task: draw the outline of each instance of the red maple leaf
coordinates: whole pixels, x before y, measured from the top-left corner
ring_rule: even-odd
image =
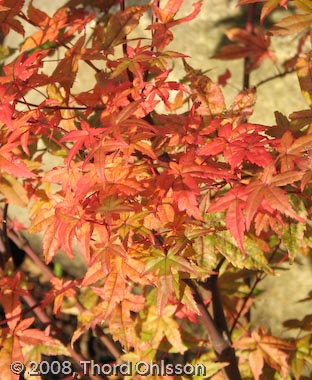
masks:
[[[218,53],[214,55],[214,58],[226,60],[245,58],[249,58],[249,62],[247,68],[249,72],[258,68],[262,62],[265,58],[269,58],[274,61],[276,59],[272,51],[269,50],[270,44],[270,40],[269,36],[263,34],[259,28],[255,28],[254,33],[247,32],[245,29],[234,28],[227,31],[226,34],[230,41],[234,42],[234,44],[227,45],[222,47]]]

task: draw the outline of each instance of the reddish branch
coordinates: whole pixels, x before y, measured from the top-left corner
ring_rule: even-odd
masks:
[[[192,289],[193,293],[194,299],[201,314],[202,321],[207,330],[212,346],[216,353],[218,357],[219,362],[230,363],[223,370],[225,380],[241,380],[241,378],[238,366],[238,362],[233,348],[230,341],[223,332],[221,328],[219,330],[217,320],[218,316],[215,315],[213,319],[210,313],[207,309],[205,305],[202,297],[200,293],[196,284],[191,280],[185,280],[188,286]]]

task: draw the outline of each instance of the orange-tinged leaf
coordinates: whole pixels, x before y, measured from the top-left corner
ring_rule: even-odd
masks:
[[[4,379],[17,380],[21,379],[19,374],[13,374],[10,368],[11,363],[15,361],[19,361],[24,362],[24,358],[19,343],[16,344],[16,338],[12,336],[7,336],[3,341],[1,345],[0,366],[1,364],[1,375]]]
[[[15,333],[20,333],[29,328],[35,320],[35,318],[33,317],[29,318],[27,318],[20,320],[18,324],[15,329]]]
[[[201,72],[201,70],[195,70],[188,64],[183,57],[183,62],[187,77],[190,82],[192,86],[193,96],[195,100],[201,103],[200,107],[197,111],[204,115],[221,115],[225,110],[225,102],[223,94],[221,88],[208,77]]]
[[[273,165],[269,165],[264,171],[261,179],[250,183],[247,187],[250,193],[249,193],[245,210],[246,222],[247,231],[250,228],[251,222],[260,207],[264,207],[266,209],[276,210],[283,214],[288,216],[300,222],[304,222],[306,221],[294,211],[286,195],[287,194],[285,190],[279,188],[276,184],[281,183],[287,183],[287,181],[295,182],[301,178],[301,175],[295,174],[292,176],[283,173],[274,177],[275,169]],[[267,200],[267,204],[263,204],[263,200]],[[275,177],[276,179],[276,183],[274,183]]]
[[[167,305],[162,311],[160,315],[158,314],[156,306],[152,305],[149,308],[147,316],[145,321],[143,322],[142,329],[144,331],[144,335],[147,337],[151,347],[157,349],[160,343],[165,336],[174,349],[182,354],[186,348],[183,343],[181,338],[181,334],[178,323],[173,319],[177,306],[175,305]]]
[[[107,277],[103,288],[93,287],[92,288],[93,291],[100,296],[103,300],[107,302],[107,309],[103,311],[103,320],[110,316],[116,305],[123,300],[125,292],[126,286],[125,280],[122,275],[116,271],[112,271]]]
[[[232,189],[224,196],[220,198],[209,207],[208,212],[218,212],[227,209],[226,218],[226,225],[237,242],[239,247],[244,254],[246,253],[244,246],[243,241],[244,232],[246,228],[246,224],[245,217],[242,211],[246,206],[246,202],[248,191],[246,187],[243,186],[239,187],[239,186]]]
[[[33,4],[33,0],[31,0],[29,3],[27,13],[29,18],[32,22],[34,24],[38,26],[45,27],[47,26],[49,21],[49,17],[46,13],[39,9],[34,7]]]
[[[86,221],[83,221],[78,227],[76,233],[78,244],[79,249],[80,247],[80,251],[87,264],[89,264],[90,258],[90,243],[91,237],[93,230],[92,224]]]
[[[247,68],[249,72],[259,67],[261,63],[266,57],[272,59],[270,60],[275,60],[273,53],[269,50],[270,42],[269,36],[263,34],[260,28],[255,28],[254,33],[250,33],[243,29],[234,28],[227,31],[226,34],[229,39],[235,43],[235,44],[226,45],[222,47],[220,51],[213,58],[228,60],[232,59],[249,58],[250,62]]]
[[[149,213],[144,219],[144,226],[150,230],[157,230],[163,227],[163,225],[159,219],[152,213]]]
[[[121,124],[132,117],[139,108],[141,103],[141,99],[137,101],[131,102],[121,109],[116,118],[115,121],[116,124]],[[133,123],[138,122],[138,120],[133,120],[132,118]]]
[[[226,224],[235,240],[237,241],[239,247],[244,254],[246,254],[246,252],[243,243],[243,239],[245,228],[245,219],[243,214],[242,211],[244,205],[243,203],[238,201],[239,200],[234,200],[230,205],[227,211],[226,216]]]
[[[291,217],[296,220],[303,223],[306,221],[296,213],[291,206],[287,197],[284,191],[276,187],[271,186],[267,186],[266,188],[265,195],[266,198],[270,204],[270,206],[284,214]]]
[[[47,18],[44,12],[36,9],[31,5],[30,11],[33,18],[35,18],[35,22],[39,22],[40,15],[43,19],[38,26],[43,27],[25,40],[22,46],[21,50],[23,51],[35,48],[40,46],[48,41],[52,42],[56,40],[59,34],[61,29],[67,24],[68,19],[68,15],[65,7],[60,9],[56,12],[52,18]]]
[[[71,340],[71,341],[72,346],[74,342],[85,332],[96,326],[97,324],[102,323],[103,323],[103,317],[108,307],[108,301],[104,301],[99,303],[90,309],[86,310],[79,314],[78,321],[78,327],[73,334]]]
[[[209,206],[208,212],[219,212],[224,210],[228,208],[233,201],[240,200],[245,201],[247,197],[248,191],[246,191],[246,187],[244,186],[237,186],[229,191],[227,194],[217,199],[217,201],[213,202],[210,207]]]
[[[188,22],[193,20],[199,13],[201,9],[202,4],[202,0],[195,2],[192,5],[194,9],[193,10],[190,14],[179,19],[171,21],[169,24],[171,25],[169,26],[173,26]]]
[[[241,165],[243,161],[248,161],[255,164],[259,166],[266,167],[272,162],[272,158],[265,148],[267,140],[261,136],[256,134],[247,134],[247,133],[235,138],[227,144],[224,153],[224,160],[231,165],[231,169],[233,170]]]
[[[262,354],[260,350],[256,350],[249,353],[249,363],[255,380],[260,380],[260,376],[261,376],[264,363],[264,359]]]
[[[43,239],[43,253],[45,260],[46,264],[49,264],[52,260],[60,248],[60,244],[57,238],[57,236],[55,232],[54,223],[48,226],[44,234]]]
[[[157,2],[154,2],[152,8],[156,18],[160,20],[160,22],[154,24],[149,27],[149,29],[154,29],[155,33],[160,37],[162,30],[164,38],[166,41],[166,46],[171,38],[167,33],[168,31],[172,37],[172,34],[169,28],[176,25],[188,22],[194,19],[200,11],[202,3],[201,0],[196,2],[192,4],[195,9],[188,15],[179,19],[174,19],[174,17],[179,10],[184,0],[168,0],[164,8],[159,8]],[[154,45],[158,47],[158,44]]]
[[[312,106],[312,53],[308,53],[298,58],[296,65],[296,69],[301,89],[301,91],[305,99],[309,106]]]
[[[293,33],[298,33],[310,27],[312,22],[312,14],[296,14],[291,16],[290,16],[283,19],[274,25],[273,29],[270,32],[274,35],[285,35]]]
[[[22,317],[21,315],[22,311],[20,296],[16,291],[17,290],[13,289],[10,291],[8,290],[4,292],[4,293],[0,295],[0,302],[4,310],[6,319],[7,319],[7,323],[11,331],[13,332],[18,324]]]
[[[289,115],[290,121],[291,119],[290,128],[291,128],[296,131],[303,127],[303,126],[311,124],[312,120],[312,109],[307,109],[309,110],[303,110],[294,112]],[[308,97],[307,97],[308,99],[310,98]]]
[[[259,207],[263,197],[265,190],[260,181],[253,184],[252,188],[253,190],[249,196],[245,210],[246,220],[246,227],[248,231],[249,229],[252,221]]]
[[[167,0],[167,2],[164,8],[158,8],[154,4],[153,9],[159,19],[162,23],[166,23],[172,20],[180,8],[183,2],[183,0]]]
[[[55,82],[59,82],[64,88],[66,92],[73,86],[78,70],[78,64],[79,56],[83,47],[85,40],[85,36],[81,36],[72,48],[67,51],[65,57],[60,61],[52,74],[52,78]]]
[[[288,153],[304,153],[308,150],[309,150],[312,144],[312,133],[300,137],[295,140],[294,141],[290,148],[288,148]]]
[[[74,284],[72,281],[68,281],[64,282],[64,280],[59,278],[53,277],[50,281],[53,286],[53,291],[55,296],[54,299],[53,314],[58,315],[62,305],[65,296],[73,296],[75,295]]]
[[[123,259],[118,268],[119,269],[124,279],[125,278],[129,279],[135,283],[140,284],[150,284],[151,280],[149,279],[153,276],[150,276],[142,275],[145,269],[144,264],[142,261],[129,257],[126,258],[128,259]]]
[[[213,139],[212,140],[205,143],[205,145],[201,146],[198,151],[198,155],[209,156],[214,156],[220,153],[225,150],[224,149],[226,144],[224,139],[219,137]]]
[[[121,307],[124,303],[118,304],[114,307],[114,312],[110,318],[109,323],[110,333],[115,340],[120,342],[125,348],[128,351],[131,346],[132,348],[135,344],[135,338],[134,324],[132,319],[130,315],[130,310],[125,310],[125,307]]]
[[[259,332],[253,330],[250,337],[245,337],[234,343],[235,348],[251,351],[252,355],[249,355],[249,362],[255,379],[259,379],[259,377],[262,372],[264,361],[272,368],[281,373],[284,379],[288,371],[288,363],[287,361],[289,354],[285,352],[295,349],[293,345],[284,340],[265,333],[265,331],[260,327]]]
[[[25,0],[2,0],[1,5],[2,9],[0,9],[0,27],[5,37],[9,32],[11,28],[18,33],[24,35],[25,31],[23,26],[20,21],[15,19],[15,18],[23,8]]]
[[[176,250],[172,249],[171,248],[168,252],[167,256],[168,258],[167,262],[172,268],[175,272],[179,271],[192,274],[196,276],[199,275],[194,267],[194,265],[185,258],[174,252]]]
[[[42,61],[48,53],[48,51],[34,51],[28,55],[24,53],[20,54],[16,60],[10,63],[3,67],[5,75],[0,77],[0,83],[9,83],[13,82],[20,86],[20,91],[22,91],[24,85],[25,87],[25,82],[34,86],[38,86],[38,78],[45,78],[38,75],[38,71],[43,65]],[[35,78],[33,83],[31,82],[32,78]],[[27,85],[25,91],[29,90]],[[18,119],[15,123],[19,121]]]
[[[141,141],[139,141],[132,144],[133,148],[134,148],[139,151],[156,160],[157,158],[157,157],[150,145],[145,142]]]
[[[0,179],[0,191],[5,197],[8,202],[8,203],[17,205],[23,207],[27,206],[28,202],[28,199],[27,192],[20,181],[9,175],[3,174],[1,178]]]
[[[157,285],[157,295],[156,304],[159,316],[162,312],[169,302],[169,300],[173,293],[173,288],[174,276],[170,275],[162,275],[158,277],[156,287]]]
[[[136,339],[135,324],[131,316],[132,311],[138,312],[142,310],[144,306],[145,300],[143,296],[139,295],[135,295],[131,293],[128,293],[123,300],[123,301],[115,306],[114,311],[109,321],[110,332],[115,339],[119,341],[128,351],[130,347],[135,347]]]
[[[171,204],[167,203],[164,202],[164,203],[158,206],[157,209],[157,213],[161,222],[164,224],[168,223],[172,223],[174,220],[174,218],[175,214],[174,209]]]
[[[301,155],[301,153],[296,154],[296,152],[293,153],[289,152],[289,148],[290,148],[294,140],[292,133],[288,130],[284,133],[283,134],[281,139],[280,140],[280,146],[276,149],[280,152],[279,157],[281,168],[281,174],[285,172],[293,171],[295,166],[295,163],[298,158],[298,155]]]
[[[28,169],[26,165],[20,158],[16,157],[12,157],[10,153],[10,145],[15,146],[12,144],[8,144],[1,147],[0,148],[0,166],[1,170],[6,172],[11,175],[16,177],[29,178],[34,178],[36,177],[34,173],[33,173],[29,170]]]
[[[262,24],[264,20],[276,7],[281,6],[287,9],[287,1],[289,0],[267,0],[263,6],[261,12],[261,17],[260,17]]]
[[[240,119],[245,121],[248,117],[252,115],[256,101],[256,89],[254,88],[249,88],[251,89],[246,89],[242,91],[236,95],[233,102],[230,107],[229,112],[232,115],[240,120]]]
[[[173,196],[176,201],[177,201],[178,207],[180,211],[186,211],[186,213],[190,216],[192,216],[198,220],[202,220],[202,217],[199,211],[198,204],[196,197],[196,194],[192,191],[185,189],[186,190],[180,189],[182,190],[175,191]]]
[[[195,314],[200,315],[200,310],[199,312],[198,306],[195,300],[192,292],[190,288],[191,287],[185,287],[185,288],[183,291],[183,296],[181,301],[187,310],[187,312],[196,320],[193,320],[193,322],[198,323],[198,321]]]
[[[51,347],[55,346],[53,347],[61,346],[61,343],[48,335],[49,333],[48,329],[42,331],[38,329],[34,328],[27,328],[26,326],[30,326],[29,323],[34,321],[33,317],[26,320],[28,324],[20,327],[19,325],[19,329],[16,334],[18,338],[21,345],[22,346],[31,346],[46,345]],[[66,352],[65,348],[62,349]]]
[[[32,215],[32,221],[30,226],[28,230],[30,234],[31,233],[36,233],[40,232],[48,226],[52,225],[53,224],[54,216],[54,210],[52,209],[52,205],[47,206],[44,202],[37,202],[37,203],[33,205],[32,209],[30,214]]]
[[[270,366],[278,371],[281,371],[282,376],[286,376],[288,368],[287,358],[288,354],[284,351],[293,349],[293,346],[287,342],[279,338],[272,336],[264,334],[264,332],[260,330],[260,334],[254,331],[252,334],[254,338],[257,343],[258,348],[261,352],[265,360]]]
[[[311,1],[303,0],[294,0],[295,6],[302,10],[309,13],[312,13],[312,5]]]
[[[101,262],[97,261],[93,263],[88,267],[82,282],[82,287],[86,287],[96,283],[98,281],[99,281],[103,280],[106,276],[105,272],[103,270],[103,266]]]
[[[90,149],[92,145],[98,141],[97,137],[105,128],[91,128],[89,124],[86,121],[82,120],[80,124],[81,129],[77,130],[70,131],[60,139],[60,142],[76,141],[70,150],[66,158],[67,164],[68,168],[71,162],[71,161],[75,156],[81,149]],[[102,162],[102,166],[104,166]]]
[[[13,107],[9,104],[0,104],[0,112],[1,122],[2,122],[7,125],[7,127],[13,130]]]
[[[304,172],[289,170],[291,171],[286,171],[277,175],[272,178],[271,183],[275,185],[276,186],[284,186],[288,184],[291,184],[302,179]]]
[[[134,6],[132,7],[127,7],[124,11],[120,11],[114,14],[110,19],[107,26],[106,31],[104,34],[103,49],[107,50],[111,47],[117,46],[123,42],[125,37],[137,26],[141,17],[148,7],[146,6]]]

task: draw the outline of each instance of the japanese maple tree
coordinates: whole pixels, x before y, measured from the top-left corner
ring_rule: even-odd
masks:
[[[311,233],[312,117],[311,32],[312,8],[310,0],[241,0],[236,3],[249,13],[245,29],[233,28],[226,32],[230,43],[221,47],[214,57],[225,60],[244,59],[243,86],[228,107],[222,93],[231,74],[231,65],[217,83],[193,65],[184,53],[170,50],[174,26],[192,21],[200,13],[202,1],[195,1],[189,14],[179,15],[184,0],[152,0],[149,4],[130,6],[123,0],[71,0],[50,16],[30,2],[26,7],[23,0],[0,0],[0,27],[2,32],[0,91],[0,193],[2,205],[2,246],[0,300],[2,308],[0,359],[3,379],[19,379],[9,366],[14,360],[25,364],[24,378],[33,378],[26,363],[46,356],[65,355],[74,363],[85,359],[76,342],[89,331],[98,336],[116,362],[160,361],[204,363],[208,379],[304,379],[302,372],[305,362],[311,362],[311,319],[289,323],[305,333],[293,340],[276,337],[261,327],[255,330],[250,327],[250,312],[259,282],[286,259],[293,261],[297,254],[307,254],[312,246]],[[270,48],[271,38],[292,33],[298,38],[298,50],[283,64],[280,78],[295,70],[308,108],[288,115],[277,112],[275,126],[249,123],[256,99],[256,89],[250,82],[250,73],[261,65],[264,59],[277,60]],[[10,239],[25,251],[46,276],[48,282],[42,287],[12,263]],[[77,251],[88,268],[80,277],[74,278],[51,271],[51,264],[60,249],[73,260]],[[43,232],[41,255],[35,254],[20,235],[24,227],[31,233]],[[27,208],[30,222],[26,227],[7,217],[11,204]],[[276,8],[287,9],[291,4],[297,10],[268,29],[265,21]],[[4,39],[13,29],[25,39],[14,59]],[[81,92],[74,90],[83,63],[93,70],[94,76]],[[149,19],[149,37],[134,38],[131,33],[137,29],[143,16]],[[172,80],[172,61],[183,61],[185,73],[183,80]],[[72,334],[66,335],[60,326],[68,313],[75,322]],[[181,375],[155,377],[161,379],[197,379],[201,377]],[[37,30],[28,36],[24,31],[25,22]],[[58,163],[50,170],[45,163],[53,158]],[[134,372],[130,379],[137,380],[146,377]],[[260,20],[255,17],[255,7],[261,7]],[[51,60],[56,63],[49,74],[47,67]],[[38,94],[36,103],[29,99],[34,93]],[[88,379],[101,378],[90,372]]]

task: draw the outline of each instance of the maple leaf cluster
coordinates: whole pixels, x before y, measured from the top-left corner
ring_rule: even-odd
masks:
[[[72,260],[78,250],[88,267],[83,277],[67,281],[51,276],[49,291],[40,303],[41,308],[53,302],[53,315],[59,316],[66,299],[76,298],[81,308],[76,309],[78,325],[71,338],[72,344],[85,332],[102,324],[107,326],[114,340],[119,341],[125,351],[123,360],[154,360],[160,351],[184,354],[193,345],[181,324],[197,323],[202,313],[189,281],[203,283],[213,275],[219,262],[225,261],[230,274],[241,273],[245,270],[271,272],[270,257],[277,248],[293,260],[297,254],[311,249],[311,153],[312,137],[310,109],[291,114],[290,118],[276,113],[276,126],[248,123],[256,98],[255,89],[245,89],[239,92],[230,106],[226,105],[221,87],[203,72],[192,67],[184,54],[169,50],[168,46],[173,38],[173,26],[193,20],[200,11],[202,3],[197,1],[188,15],[178,18],[183,1],[151,1],[151,5],[115,8],[119,1],[92,1],[90,7],[84,0],[71,0],[51,17],[30,2],[25,15],[22,10],[24,1],[5,0],[0,3],[0,24],[4,36],[11,30],[24,34],[20,18],[36,27],[37,31],[26,38],[16,59],[3,65],[0,81],[0,137],[1,197],[5,203],[27,207],[30,218],[29,233],[43,232],[43,259],[48,265],[62,249]],[[13,273],[8,267],[2,269],[0,299],[7,323],[0,336],[0,360],[7,369],[10,360],[26,361],[33,358],[35,345],[40,345],[36,358],[45,350],[50,354],[72,353],[62,340],[32,326],[33,318],[22,319],[21,298],[30,296],[31,288],[24,285],[20,272]],[[250,351],[250,371],[259,380],[265,362],[286,377],[288,366],[286,351],[293,347],[259,330],[241,338],[234,345],[237,349]],[[272,58],[269,35],[260,28],[251,31],[231,29],[226,35],[237,44],[224,46],[216,56],[222,59],[248,58],[247,72],[258,68],[266,56]],[[310,52],[297,60],[296,68],[303,93],[310,107],[312,90]],[[77,94],[73,89],[82,61],[94,70],[95,85]],[[152,16],[150,40],[129,38],[141,19],[149,10]],[[183,60],[186,80],[180,82],[171,80],[171,60]],[[262,22],[277,6],[287,7],[287,1],[265,1],[261,15]],[[300,26],[292,28],[287,19],[278,23],[272,34],[303,30]],[[237,294],[226,316],[233,321],[241,308]],[[49,58],[63,51],[50,76],[45,70]],[[297,0],[296,5],[306,13],[304,20],[311,18],[312,10],[308,2]],[[43,99],[37,105],[28,100],[35,89]],[[44,163],[57,156],[58,164],[48,171]],[[86,27],[95,20],[91,35],[87,38]],[[92,295],[90,302],[82,302],[84,292]],[[223,365],[211,368],[212,375],[223,370]],[[260,2],[240,0],[240,6]]]

